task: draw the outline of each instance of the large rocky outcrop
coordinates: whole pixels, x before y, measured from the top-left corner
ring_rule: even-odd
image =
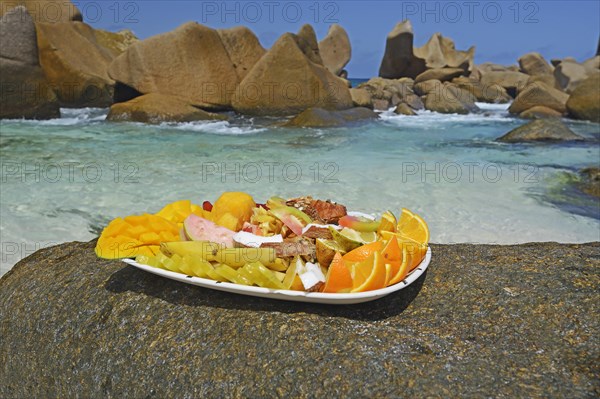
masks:
[[[392,107],[396,106],[400,103],[405,103],[415,110],[419,110],[424,108],[422,100],[412,91],[413,83],[412,79],[387,79],[376,77],[366,82],[360,84],[358,88],[367,90],[370,93],[375,109],[382,110],[387,110]]]
[[[519,114],[535,106],[541,105],[554,110],[562,114],[566,113],[566,105],[569,95],[546,84],[541,82],[528,84],[523,90],[521,90],[509,108],[509,112],[515,114]]]
[[[243,79],[258,61],[267,51],[261,45],[255,34],[246,27],[240,26],[234,28],[218,30],[218,33],[227,52],[231,60],[240,81]]]
[[[121,262],[97,259],[94,253],[95,243],[70,243],[38,251],[22,261],[0,279],[0,398],[211,397],[440,397],[597,397],[597,359],[600,347],[595,333],[600,330],[599,293],[600,268],[599,243],[571,245],[550,243],[509,246],[487,245],[432,245],[433,259],[426,274],[413,284],[379,300],[358,305],[336,306],[289,302],[243,296],[191,286],[143,272]]]
[[[254,66],[240,84],[232,103],[234,109],[240,113],[256,115],[290,115],[297,114],[308,108],[315,107],[330,109],[346,109],[352,107],[352,98],[346,82],[332,74],[320,62],[315,31],[304,26],[297,36],[291,33],[283,34],[272,47]]]
[[[138,42],[140,40],[131,31],[126,29],[118,32],[114,32],[98,29],[94,29],[94,35],[98,44],[106,49],[111,53],[113,57],[116,57],[124,52],[133,44]]]
[[[395,79],[402,77],[409,77],[414,78],[429,69],[452,68],[460,68],[466,74],[474,68],[473,60],[475,48],[473,47],[466,51],[455,50],[455,45],[452,39],[443,37],[440,33],[434,34],[425,45],[419,48],[413,46],[413,29],[410,21],[406,20],[397,24],[387,37],[385,53],[379,71],[379,76],[384,78]]]
[[[0,97],[0,118],[14,118],[43,119],[56,118],[60,116],[59,105],[55,95],[48,83],[39,64],[35,24],[24,6],[13,8],[0,19],[0,86],[2,91]]]
[[[476,97],[477,101],[489,103],[509,103],[512,99],[503,87],[494,83],[486,85],[483,84],[479,81],[471,78],[463,77],[459,77],[452,80],[453,84],[462,89],[468,91]]]
[[[600,124],[600,73],[596,73],[580,83],[578,87],[573,91],[566,104],[570,116],[576,119],[589,120]]]
[[[226,120],[226,116],[206,112],[191,105],[186,101],[177,97],[156,93],[152,93],[137,97],[129,101],[115,104],[110,109],[107,120],[114,121],[131,121],[147,123],[178,122],[187,122],[203,120]]]
[[[367,108],[372,109],[374,108],[372,98],[370,93],[366,89],[360,88],[351,88],[350,91],[354,107],[363,107]]]
[[[533,53],[528,53],[520,57],[518,60],[521,72],[532,76],[553,74],[553,67],[546,61],[542,55],[536,52],[531,52]]]
[[[113,53],[97,43],[95,31],[88,25],[82,22],[63,22],[59,23],[37,23],[37,34],[41,65],[47,78],[51,83],[62,106],[69,107],[106,107],[113,103],[114,81],[108,77],[107,70],[114,57]]]
[[[496,71],[492,70],[482,74],[481,83],[485,86],[490,86],[496,84],[504,88],[513,98],[516,97],[517,93],[526,86],[530,76],[517,71],[508,70],[502,71]]]
[[[385,51],[379,71],[379,76],[383,78],[392,79],[396,79],[402,77],[410,77],[414,78],[425,70],[425,61],[421,59],[417,59],[414,54],[413,41],[414,37],[412,25],[408,19],[397,24],[391,32],[387,35],[386,42]]]
[[[309,60],[318,65],[324,65],[320,52],[319,45],[317,39],[316,33],[313,27],[309,24],[304,24],[300,29],[297,34],[292,36],[298,46]]]
[[[339,76],[342,72],[343,68],[347,65],[351,58],[351,45],[349,37],[345,29],[337,24],[333,24],[329,29],[326,37],[319,42],[319,51],[325,67],[332,73]]]
[[[461,68],[433,68],[435,69],[430,69],[418,75],[414,80],[415,84],[416,83],[429,80],[438,80],[442,82],[449,81],[464,74],[464,70]]]
[[[202,25],[189,22],[172,31],[152,37],[134,44],[112,62],[109,68],[109,74],[112,79],[143,94],[158,93],[182,97],[194,105],[209,109],[224,109],[231,108],[231,99],[239,82],[238,74],[217,31]],[[119,98],[119,93],[114,94]]]
[[[425,109],[439,113],[452,114],[466,114],[479,111],[479,109],[475,103],[476,97],[468,91],[462,89],[452,84],[442,84],[436,80],[431,80],[432,84],[428,87],[424,100]]]
[[[560,87],[568,93],[572,93],[576,89],[578,85],[588,77],[590,73],[590,69],[575,61],[566,60],[557,65],[554,71],[554,76]]]
[[[473,46],[466,51],[455,50],[455,45],[452,39],[443,36],[439,33],[435,33],[426,44],[419,48],[414,48],[414,55],[419,58],[425,60],[425,64],[428,69],[439,68],[462,68],[465,72],[473,70],[474,65],[474,57],[475,47]]]
[[[0,0],[0,17],[15,7],[20,5],[25,7],[35,23],[41,22],[48,23],[52,23],[74,21],[83,21],[82,15],[76,4],[69,0]]]
[[[514,129],[496,140],[509,143],[528,142],[546,142],[569,141],[583,141],[585,138],[575,133],[567,127],[564,123],[557,119],[538,119]]]

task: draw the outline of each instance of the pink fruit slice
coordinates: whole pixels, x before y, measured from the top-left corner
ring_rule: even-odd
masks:
[[[207,241],[216,243],[228,248],[233,247],[233,238],[235,232],[226,228],[217,225],[211,221],[208,220],[194,214],[190,214],[184,221],[184,230],[187,237],[193,241]]]

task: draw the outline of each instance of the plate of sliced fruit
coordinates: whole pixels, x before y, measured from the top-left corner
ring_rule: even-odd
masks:
[[[109,259],[121,259],[128,264],[147,272],[185,283],[227,292],[282,300],[336,304],[351,304],[372,301],[407,287],[422,275],[430,264],[429,229],[421,216],[402,208],[397,217],[389,210],[378,217],[358,212],[350,212],[342,204],[305,197],[286,199],[272,197],[263,204],[257,204],[249,194],[238,192],[225,192],[213,204],[207,201],[198,206],[187,200],[171,203],[155,214],[134,215],[115,219],[103,230],[96,247],[96,255]]]

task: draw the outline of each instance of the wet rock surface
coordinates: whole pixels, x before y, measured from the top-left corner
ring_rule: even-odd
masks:
[[[598,330],[599,326],[600,243],[577,245],[539,243],[514,246],[472,245],[432,245],[433,259],[427,273],[409,287],[377,301],[360,305],[330,306],[278,301],[228,294],[163,279],[118,262],[96,259],[92,243],[69,243],[39,251],[19,263],[0,280],[0,398],[61,397],[340,397],[467,397],[594,397],[600,395]]]

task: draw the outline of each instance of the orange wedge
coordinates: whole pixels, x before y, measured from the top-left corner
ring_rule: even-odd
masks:
[[[383,232],[382,235],[383,239],[390,240],[396,237],[398,243],[401,247],[406,248],[410,258],[409,272],[418,266],[425,257],[427,252],[428,246],[426,243],[421,243],[411,239],[404,236],[399,233]]]
[[[383,258],[379,252],[375,251],[372,255],[364,261],[352,264],[350,268],[350,272],[353,279],[353,288],[350,292],[362,292],[384,288],[386,283],[386,267]]]
[[[363,245],[347,253],[343,257],[344,261],[348,263],[352,263],[361,262],[367,259],[371,256],[377,251],[380,251],[383,247],[383,243],[380,241],[376,241],[371,243]]]
[[[334,293],[349,292],[353,287],[353,281],[349,270],[346,266],[345,262],[342,257],[341,254],[336,252],[327,272],[325,284],[322,292]]]
[[[406,238],[422,243],[427,244],[430,238],[429,229],[425,221],[418,215],[413,213],[407,209],[403,209],[397,228],[397,233]]]
[[[386,280],[386,286],[389,285],[389,281],[397,274],[402,262],[402,249],[398,243],[397,237],[393,236],[387,241],[387,243],[381,252],[381,254],[387,267],[389,264],[389,274]]]
[[[384,231],[396,232],[397,227],[397,222],[396,218],[391,211],[386,211],[386,212],[382,214],[382,216],[380,224],[377,231],[378,234],[381,235],[381,232]]]
[[[402,281],[406,276],[408,274],[411,263],[411,257],[406,246],[402,246],[402,261],[399,267],[397,272],[388,282],[388,286],[391,285],[396,284]]]

